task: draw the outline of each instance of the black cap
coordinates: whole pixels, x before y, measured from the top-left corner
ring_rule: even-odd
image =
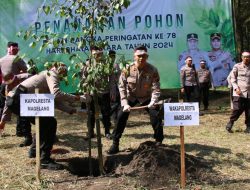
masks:
[[[11,42],[11,41],[7,43],[7,47],[14,46],[14,47],[18,47],[18,43],[14,42]]]
[[[198,40],[198,35],[195,33],[189,33],[191,34],[187,34],[187,40]]]
[[[139,50],[145,50],[143,51],[147,52],[147,47],[143,45],[139,45],[135,47],[134,51]]]
[[[91,46],[90,49],[91,51],[95,50],[96,51],[102,51],[102,48],[101,48],[97,46]]]
[[[111,49],[108,53],[108,55],[116,55],[116,51],[112,50]]]
[[[221,34],[219,33],[212,33],[210,36],[211,41],[212,40],[216,39],[220,40],[221,38]]]

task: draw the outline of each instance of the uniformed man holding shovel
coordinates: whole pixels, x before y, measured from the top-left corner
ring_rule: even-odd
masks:
[[[146,110],[150,116],[150,121],[154,131],[154,137],[157,142],[161,143],[163,139],[163,128],[161,124],[163,122],[159,116],[159,106],[155,104],[157,103],[160,96],[160,80],[158,72],[156,68],[147,62],[148,54],[146,46],[137,46],[134,51],[134,63],[130,65],[127,69],[122,72],[119,81],[119,88],[121,100],[121,108],[118,114],[116,126],[113,132],[113,143],[108,152],[110,154],[115,154],[119,152],[119,141],[126,126],[130,111],[136,104],[140,104],[141,107],[146,105]]]

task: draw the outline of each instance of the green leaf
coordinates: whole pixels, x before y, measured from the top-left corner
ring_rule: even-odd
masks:
[[[46,15],[48,15],[50,11],[50,6],[43,6],[43,10]]]
[[[210,9],[209,14],[209,19],[211,23],[212,23],[217,27],[219,25],[220,21],[220,19],[217,13],[214,12],[213,9]]]
[[[230,20],[228,19],[226,19],[223,23],[221,29],[222,33],[229,34],[227,33],[231,33],[233,29],[232,30],[232,25]]]
[[[124,0],[122,4],[125,8],[129,8],[128,7],[130,4],[130,0]]]
[[[36,42],[31,42],[29,45],[29,47],[33,47],[32,48],[36,47]]]
[[[59,43],[58,45],[58,40],[53,40],[53,45],[54,47],[58,47]]]

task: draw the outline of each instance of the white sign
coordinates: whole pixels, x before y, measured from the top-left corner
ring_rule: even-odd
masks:
[[[199,125],[199,107],[197,102],[193,102],[195,103],[164,103],[164,126],[190,126]]]
[[[52,94],[20,94],[20,115],[23,116],[54,116],[54,95]]]

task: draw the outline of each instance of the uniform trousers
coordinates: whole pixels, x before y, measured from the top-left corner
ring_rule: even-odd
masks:
[[[188,102],[199,102],[200,97],[199,92],[199,88],[196,84],[195,86],[184,86],[185,97],[185,101]]]
[[[53,149],[54,140],[56,136],[57,124],[57,120],[53,117],[41,117],[39,118],[40,132],[40,147],[41,161],[44,160],[49,160],[50,158],[52,147]],[[34,137],[32,143],[30,147],[30,151],[33,152],[33,155],[36,151],[36,140]],[[35,124],[35,118],[33,117],[28,118],[28,122],[29,121],[34,124]]]
[[[118,114],[119,111],[121,106],[120,95],[118,87],[116,87],[116,95],[115,100],[111,100],[111,110],[110,114],[112,117],[114,121],[115,122],[116,122]]]
[[[209,84],[211,83],[207,82],[204,82],[206,83],[200,83],[199,88],[200,97],[200,101],[202,100],[204,107],[205,108],[207,108],[209,104]]]
[[[160,116],[159,111],[159,107],[155,109],[150,109],[146,108],[146,110],[149,114],[150,116],[150,120],[152,127],[154,131],[154,139],[158,142],[162,142],[163,138],[164,138],[163,133],[162,119]],[[123,106],[119,111],[115,129],[114,130],[112,134],[113,134],[113,139],[114,143],[119,143],[119,139],[121,138],[122,134],[123,133],[126,126],[127,122],[130,112],[123,112]],[[134,107],[140,101],[133,101],[135,102],[128,101],[128,104],[132,107]],[[142,106],[147,105],[151,101],[149,100],[140,105]]]
[[[109,133],[110,127],[111,126],[110,115],[111,108],[110,101],[110,93],[106,93],[104,94],[98,94],[98,103],[100,107],[100,109],[102,116],[102,122],[104,126],[105,132],[105,133]],[[94,129],[95,125],[95,107],[93,97],[92,100],[89,104],[88,117],[88,122],[90,122],[91,129]]]
[[[249,98],[245,98],[236,96],[233,96],[233,110],[232,110],[230,118],[230,122],[233,123],[238,120],[238,119],[243,112],[245,112],[245,125],[246,123],[247,127],[250,127],[250,100]]]

